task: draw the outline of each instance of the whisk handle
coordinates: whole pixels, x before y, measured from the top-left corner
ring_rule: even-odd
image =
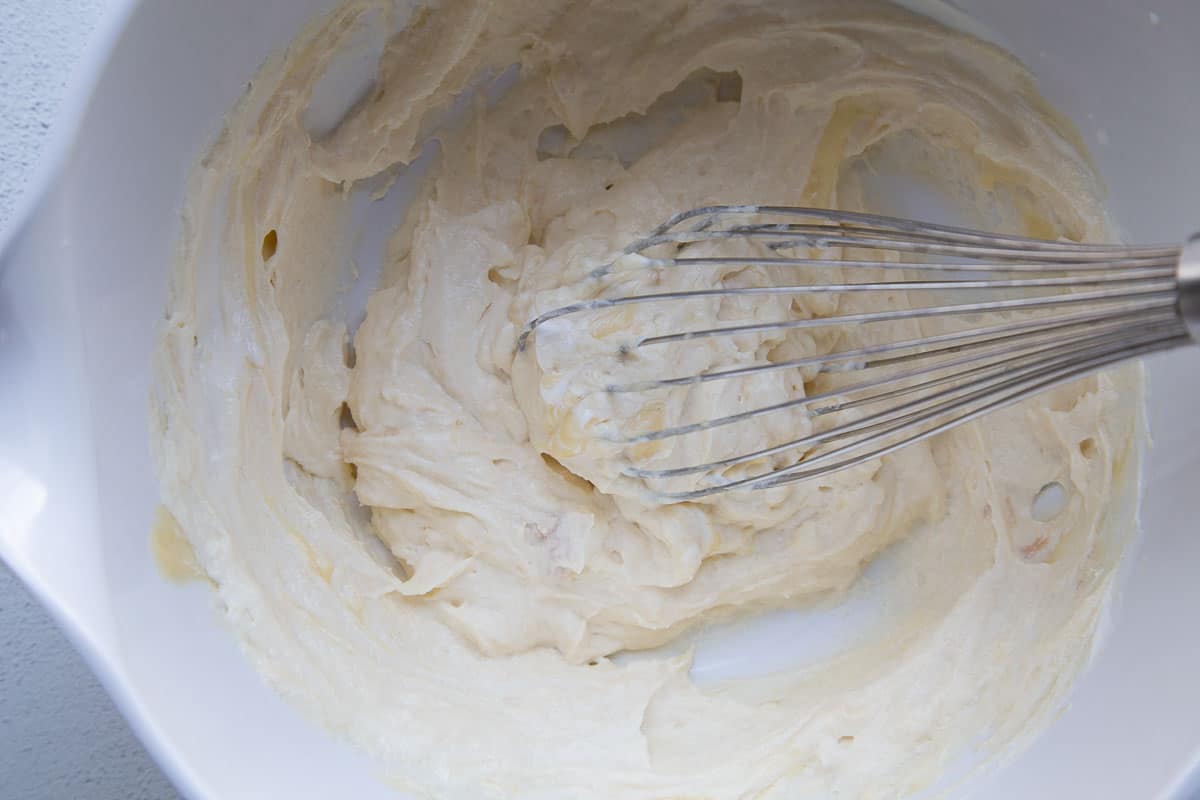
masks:
[[[1200,345],[1200,232],[1191,237],[1182,249],[1177,273],[1178,277],[1178,296],[1179,312],[1187,326],[1194,342]]]

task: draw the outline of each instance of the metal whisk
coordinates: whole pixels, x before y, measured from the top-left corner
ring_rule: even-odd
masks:
[[[872,344],[789,360],[730,364],[701,372],[607,385],[608,393],[654,392],[740,378],[778,369],[862,373],[843,386],[735,413],[625,436],[620,442],[629,447],[748,421],[797,408],[813,419],[855,409],[851,419],[832,418],[831,426],[754,452],[732,452],[715,460],[664,469],[643,469],[631,463],[624,471],[650,485],[694,475],[694,489],[656,492],[666,502],[687,501],[734,489],[759,489],[825,475],[873,460],[1067,381],[1119,362],[1200,341],[1200,234],[1184,245],[1099,245],[1008,236],[884,216],[810,208],[741,205],[703,207],[678,214],[624,251],[646,257],[634,267],[651,270],[688,270],[758,266],[794,270],[797,279],[771,285],[598,297],[551,310],[530,321],[519,336],[518,349],[523,352],[538,329],[551,320],[633,304],[668,303],[736,296],[904,293],[913,305],[851,313],[663,331],[622,346],[613,358],[628,358],[630,348],[650,354],[655,346],[704,338],[933,318],[958,318],[958,324],[934,335]],[[872,278],[882,270],[887,279],[826,283],[801,278],[831,268]],[[720,242],[720,256],[696,251],[696,244]],[[729,479],[722,473],[739,465],[757,466]],[[970,293],[962,302],[939,302],[949,293]],[[604,281],[612,265],[595,271],[590,278]],[[728,255],[729,243],[743,245],[747,253]]]

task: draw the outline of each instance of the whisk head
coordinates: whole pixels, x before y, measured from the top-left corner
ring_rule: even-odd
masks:
[[[631,307],[657,309],[638,319],[653,328],[622,336],[619,319],[606,321],[598,340],[609,341],[611,365],[601,390],[615,398],[637,395],[653,405],[656,393],[676,393],[676,409],[700,408],[699,418],[601,433],[624,454],[623,474],[641,480],[664,503],[694,500],[736,489],[761,489],[820,476],[868,462],[1062,383],[1124,360],[1191,342],[1178,308],[1180,247],[1083,244],[1003,235],[869,214],[791,206],[707,206],[682,212],[627,248],[622,257],[590,273],[589,298],[542,313],[526,325],[517,342],[521,352],[554,321],[582,321]],[[735,426],[768,426],[782,414],[789,434],[770,441],[755,433],[751,449],[679,448],[683,462],[663,464],[654,443],[708,436]],[[726,361],[662,356],[670,348],[724,340],[750,342]],[[741,383],[737,407],[705,414],[712,404],[689,402],[688,395],[719,383]],[[790,373],[804,377],[791,383],[790,397],[774,392],[767,402],[754,402],[755,380]],[[686,274],[685,289],[668,280],[666,291],[644,291],[660,277]],[[701,307],[699,314],[675,314],[682,303]],[[683,319],[703,323],[682,329],[666,327]]]

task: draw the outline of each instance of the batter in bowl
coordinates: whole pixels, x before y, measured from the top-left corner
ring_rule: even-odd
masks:
[[[653,502],[621,466],[746,451],[801,433],[808,420],[783,416],[621,455],[602,435],[819,390],[827,376],[778,373],[708,394],[686,389],[659,402],[602,391],[619,340],[657,326],[692,327],[647,306],[588,318],[543,336],[518,355],[515,338],[533,315],[605,290],[585,277],[673,212],[705,204],[751,202],[881,211],[871,175],[894,163],[943,192],[970,223],[1020,233],[1102,241],[1110,238],[1097,179],[1071,128],[1040,98],[1026,69],[1000,49],[886,4],[850,2],[449,2],[415,10],[382,2],[347,2],[262,67],[193,177],[155,371],[152,434],[165,505],[189,542],[244,650],[273,685],[312,716],[377,756],[389,780],[423,798],[879,798],[904,796],[934,783],[955,758],[1008,752],[1056,710],[1090,652],[1117,561],[1135,529],[1141,378],[1136,367],[1089,378],[880,460],[822,480],[671,505]],[[690,650],[656,650],[709,623],[840,597],[884,550],[902,570],[872,631],[821,662],[712,685],[692,680]],[[383,275],[352,338],[338,304],[356,249],[352,208],[364,189],[382,197],[423,148],[431,165],[418,196],[394,226]],[[683,343],[632,366],[652,376],[827,351],[849,343],[822,332]],[[372,90],[329,130],[315,130],[309,103],[336,57],[359,44],[363,27],[394,29]],[[821,316],[908,301],[901,295],[838,301],[814,296],[672,312],[733,318]],[[666,288],[768,281],[753,270],[664,275],[615,274]],[[1056,483],[1065,499],[1056,513],[1034,513],[1034,498]],[[457,98],[466,122],[444,123]],[[480,77],[508,74],[503,92]],[[844,335],[903,337],[897,330]]]

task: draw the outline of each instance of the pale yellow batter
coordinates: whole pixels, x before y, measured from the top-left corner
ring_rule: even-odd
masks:
[[[515,339],[531,316],[601,291],[584,276],[676,211],[710,203],[752,202],[878,210],[869,174],[895,163],[949,195],[972,224],[1094,241],[1108,238],[1098,183],[1071,130],[1044,104],[1025,69],[998,49],[890,6],[852,2],[450,0],[415,12],[373,0],[346,3],[265,64],[194,175],[155,373],[153,438],[164,497],[248,654],[276,688],[326,725],[378,756],[388,779],[421,797],[529,799],[897,798],[929,785],[959,756],[1005,752],[1054,712],[1090,650],[1116,561],[1134,528],[1140,378],[1136,369],[1090,378],[868,465],[819,481],[674,505],[655,504],[623,466],[703,461],[803,434],[810,422],[797,413],[624,453],[605,436],[774,402],[821,388],[824,377],[786,372],[653,398],[603,392],[615,369],[632,380],[845,347],[861,339],[918,335],[923,328],[736,337],[666,346],[632,364],[611,358],[620,337],[713,320],[822,315],[906,303],[904,296],[788,299],[606,312],[541,332],[529,352],[516,354]],[[891,544],[900,572],[875,630],[830,659],[766,676],[700,687],[689,677],[690,653],[612,660],[612,654],[667,644],[704,623],[839,595]],[[389,262],[352,341],[334,308],[353,271],[355,189],[387,193],[398,166],[413,161],[430,135],[441,143],[428,179],[391,239]],[[363,25],[400,29],[383,54],[375,87],[330,133],[312,134],[304,110],[333,57],[357,42]],[[764,272],[617,273],[631,290],[767,283]],[[468,98],[465,124],[441,127],[456,95],[517,63],[517,82],[492,103]],[[1046,522],[1032,517],[1033,498],[1054,481],[1065,487],[1066,507]]]

